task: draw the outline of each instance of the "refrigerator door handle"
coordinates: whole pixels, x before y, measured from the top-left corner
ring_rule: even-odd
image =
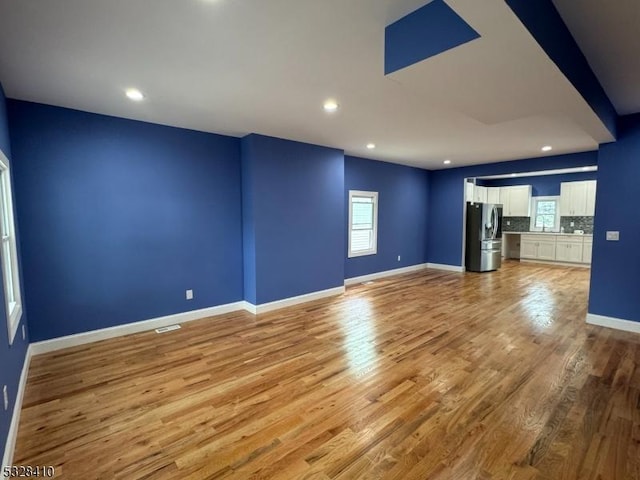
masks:
[[[492,231],[491,232],[491,239],[495,239],[496,238],[497,228],[497,209],[495,205],[492,205],[491,216]]]

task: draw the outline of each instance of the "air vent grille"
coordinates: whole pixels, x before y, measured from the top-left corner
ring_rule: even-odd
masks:
[[[162,327],[155,330],[157,334],[158,333],[164,333],[175,330],[179,329],[182,327],[179,325],[172,325],[170,326]]]

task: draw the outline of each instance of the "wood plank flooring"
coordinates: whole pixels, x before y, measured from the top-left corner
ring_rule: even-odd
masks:
[[[492,274],[460,274],[429,270],[350,287],[345,295],[260,315],[236,313],[184,324],[182,329],[162,335],[146,332],[34,357],[29,374],[14,463],[18,465],[54,465],[59,479],[484,479],[640,479],[640,335],[585,325],[589,270],[509,262]]]

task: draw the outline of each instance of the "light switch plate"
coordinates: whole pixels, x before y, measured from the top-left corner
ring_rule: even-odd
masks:
[[[193,299],[193,290],[189,289],[190,290],[186,290],[186,299],[189,300]]]
[[[606,234],[606,240],[609,241],[619,241],[619,231],[607,231]]]

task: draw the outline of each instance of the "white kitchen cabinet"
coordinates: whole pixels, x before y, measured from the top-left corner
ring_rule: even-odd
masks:
[[[556,248],[556,260],[564,262],[579,263],[583,263],[583,243],[582,238],[574,239],[571,237],[557,237]]]
[[[520,258],[527,259],[537,259],[537,241],[534,237],[532,240],[529,236],[522,235],[520,243]]]
[[[520,258],[529,259],[535,259],[549,261],[556,261],[556,243],[555,236],[526,235],[522,235],[520,245],[521,243]]]
[[[474,201],[478,203],[487,203],[487,188],[483,186],[476,185],[474,189]]]
[[[555,238],[543,238],[538,241],[538,254],[537,259],[543,260],[552,261],[556,259],[556,245]]]
[[[595,216],[595,207],[596,193],[597,181],[593,180],[594,181],[586,181],[587,185],[586,204],[585,216]]]
[[[595,208],[595,204],[596,180],[588,180],[590,181],[565,182],[561,182],[560,208],[560,216],[594,216]]]
[[[521,185],[517,186],[500,187],[500,202],[503,206],[503,216],[508,216],[512,217],[517,216],[526,217],[530,215],[531,185]]]
[[[559,210],[561,216],[572,216],[574,208],[578,204],[580,200],[577,189],[576,184],[578,182],[562,182],[561,185],[560,202],[560,206]],[[584,201],[586,205],[586,194],[585,196]]]
[[[593,241],[592,237],[585,237],[584,240],[582,254],[582,260],[581,258],[582,263],[586,263],[591,264],[592,254]]]
[[[499,204],[501,203],[500,198],[500,187],[486,187],[487,195],[487,203],[494,204]]]
[[[552,261],[581,264],[590,263],[592,246],[592,236],[584,236],[537,234],[522,234],[520,244],[520,259]]]
[[[466,182],[465,197],[466,202],[487,203],[487,187],[475,185],[471,182]]]

